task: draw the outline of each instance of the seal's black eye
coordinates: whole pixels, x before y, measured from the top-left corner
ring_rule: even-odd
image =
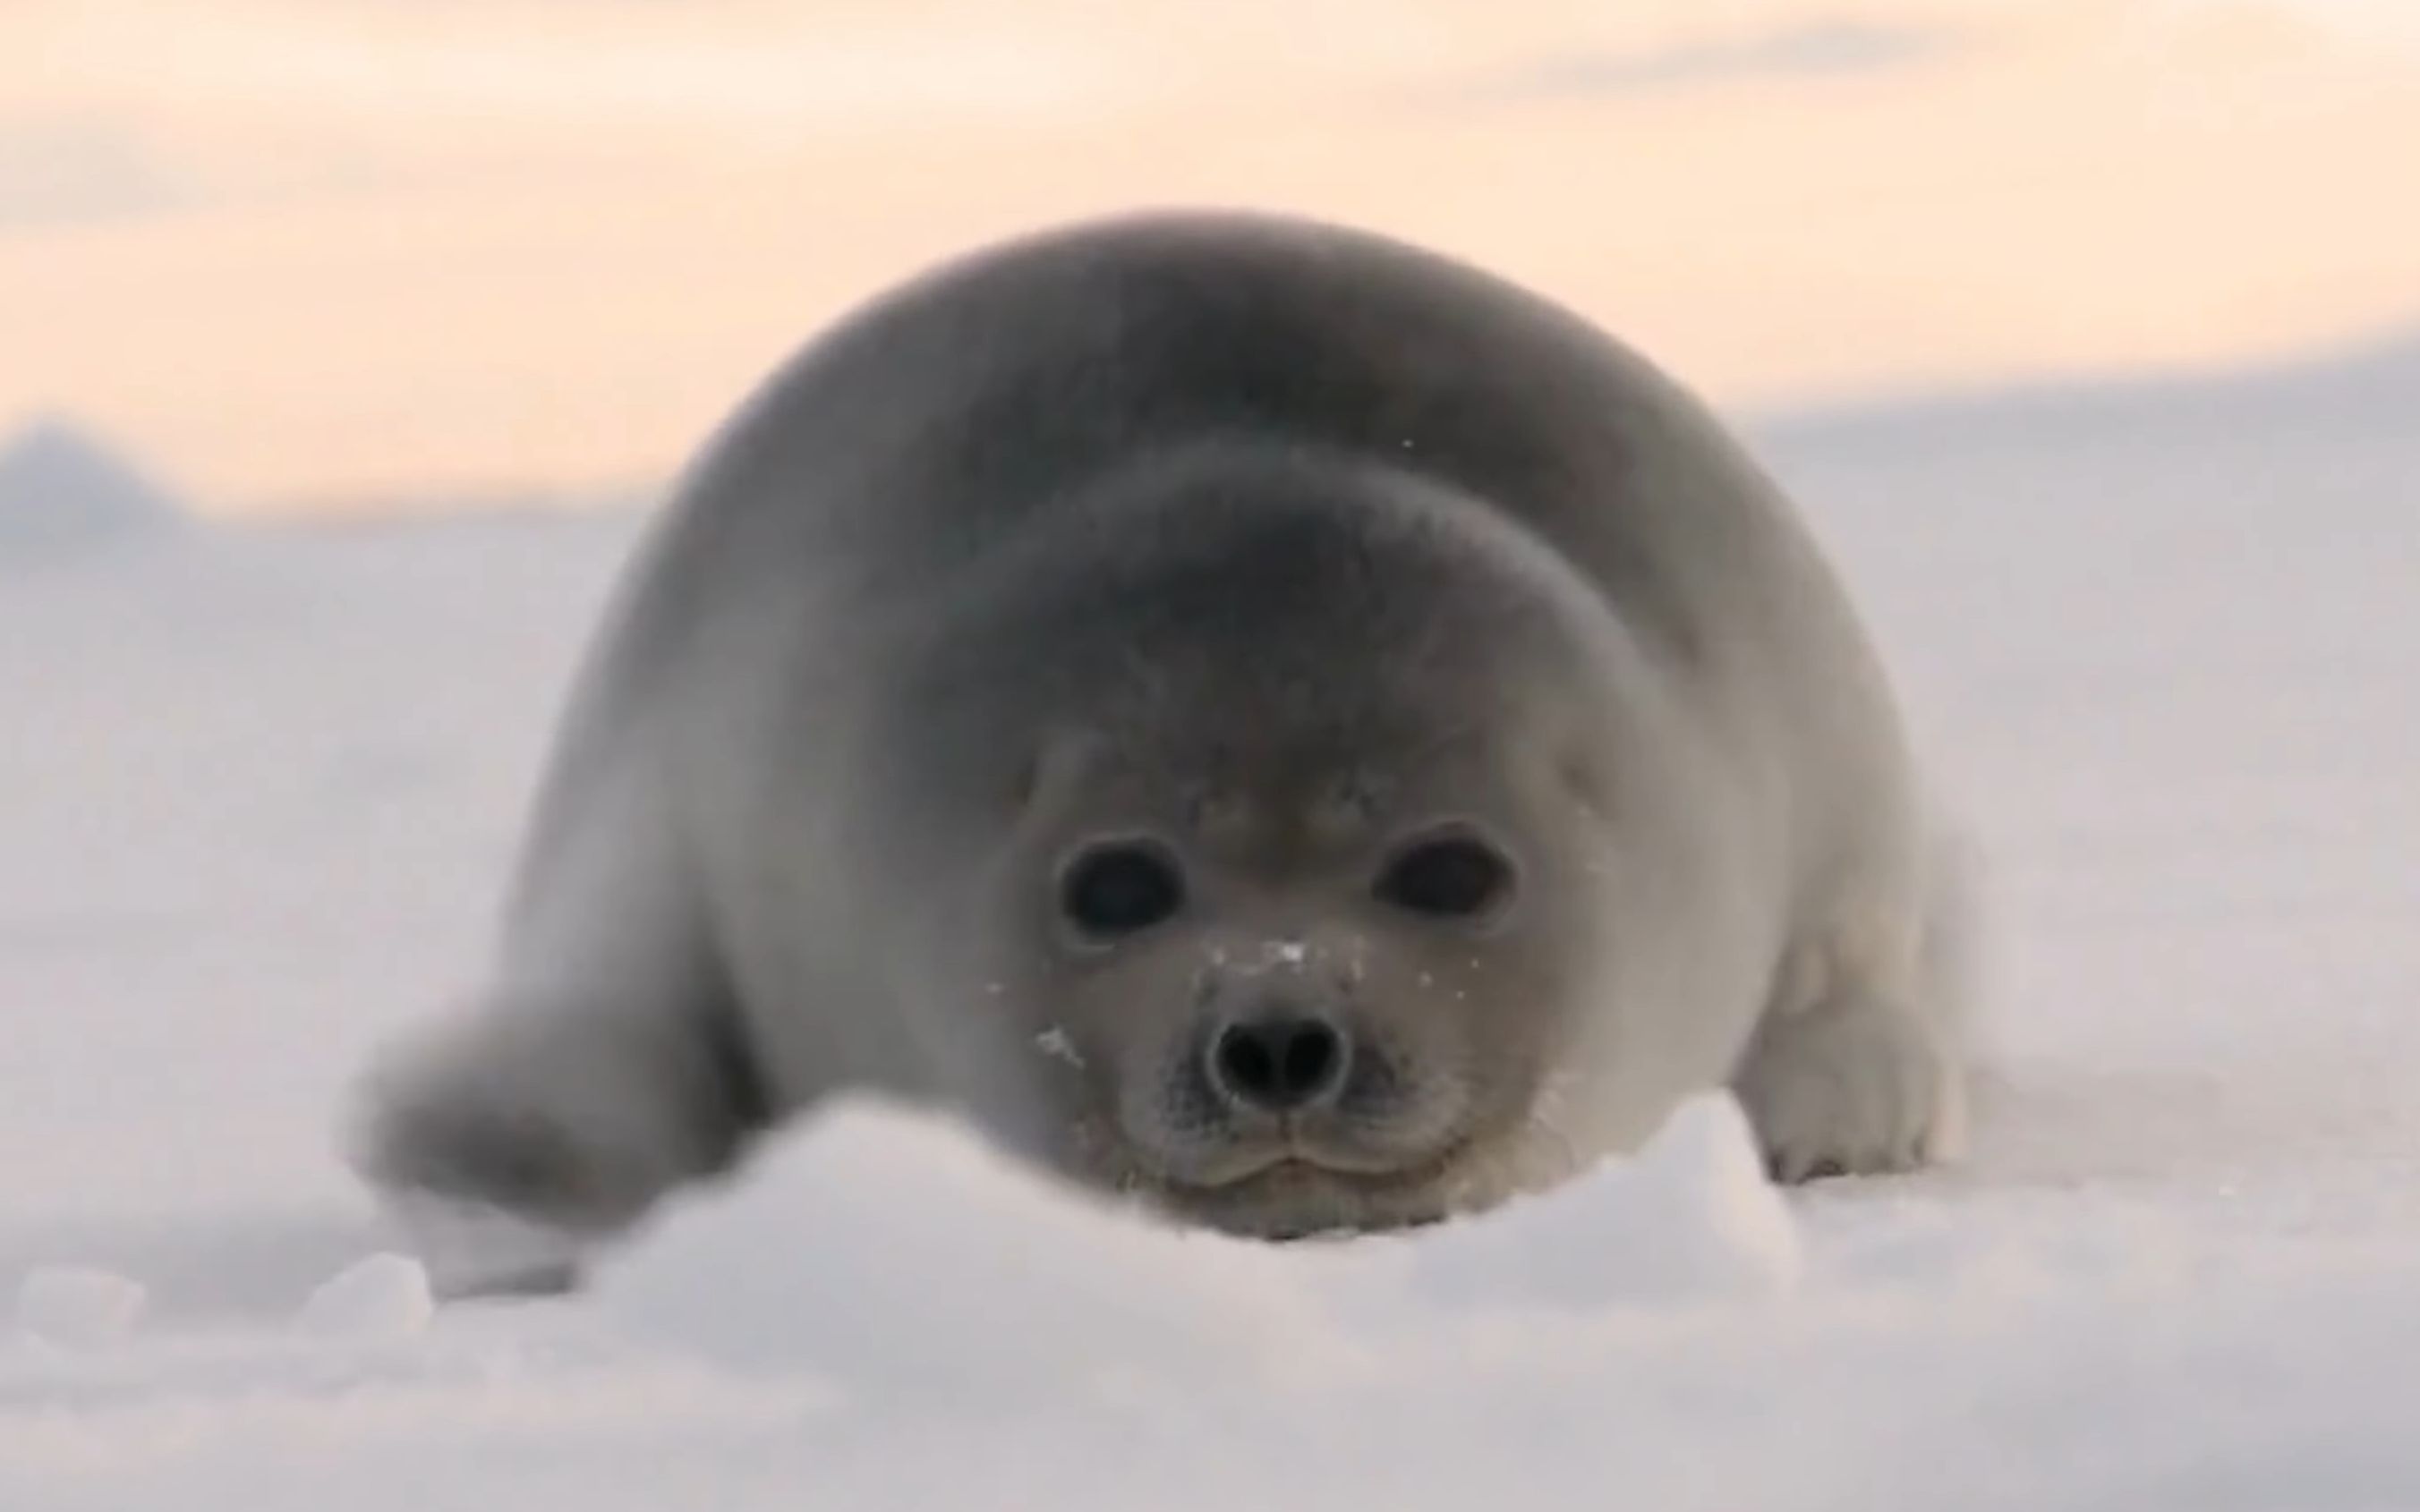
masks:
[[[1061,905],[1065,917],[1086,934],[1097,939],[1111,939],[1150,928],[1174,916],[1185,901],[1184,882],[1172,860],[1154,846],[1130,841],[1102,845],[1082,855],[1068,869],[1062,882]]]
[[[1482,841],[1464,835],[1419,841],[1398,854],[1378,876],[1373,891],[1380,901],[1405,911],[1435,918],[1466,918],[1485,913],[1502,900],[1512,883],[1512,867],[1499,853]]]

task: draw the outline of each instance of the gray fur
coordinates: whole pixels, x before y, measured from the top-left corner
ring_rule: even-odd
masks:
[[[1131,1192],[1181,1218],[1258,1235],[1414,1223],[1479,1209],[1637,1144],[1689,1092],[1730,1081],[1783,1177],[1903,1168],[1946,1151],[1959,1120],[1949,987],[1931,976],[1947,899],[1894,699],[1850,603],[1787,502],[1701,403],[1576,316],[1473,270],[1359,232],[1262,216],[1140,216],[1029,238],[938,270],[852,316],[788,363],[706,448],[641,555],[578,686],[534,820],[491,983],[473,1009],[374,1068],[359,1161],[380,1187],[485,1204],[589,1237],[622,1231],[671,1190],[733,1170],[754,1140],[838,1092],[863,1089],[949,1107],[1078,1182]],[[1357,1057],[1332,1106],[1272,1123],[1205,1089],[1202,1037],[1270,1002],[1328,1014]],[[1187,870],[1187,905],[1173,920],[1110,947],[1071,940],[1054,912],[1058,871],[1085,841],[1131,833],[1166,845]],[[1515,863],[1511,903],[1486,920],[1409,919],[1373,899],[1371,878],[1407,839],[1442,823],[1485,839]]]

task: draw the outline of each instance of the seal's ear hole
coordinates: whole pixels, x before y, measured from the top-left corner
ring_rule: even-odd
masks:
[[[1060,907],[1066,919],[1087,939],[1106,943],[1149,929],[1173,917],[1184,906],[1186,892],[1183,875],[1174,859],[1162,847],[1147,841],[1121,841],[1094,845],[1079,853],[1063,871],[1060,886]]]
[[[1422,839],[1399,850],[1380,872],[1373,889],[1379,902],[1407,912],[1434,918],[1473,919],[1497,912],[1510,897],[1515,874],[1512,864],[1499,850],[1481,838],[1462,833]]]

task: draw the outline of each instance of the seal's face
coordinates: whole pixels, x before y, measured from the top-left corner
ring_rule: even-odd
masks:
[[[1100,741],[1066,762],[1037,796],[1038,830],[1002,883],[1022,970],[1011,1001],[1057,1107],[1072,1108],[1069,1159],[1079,1176],[1136,1192],[1196,1222],[1264,1237],[1404,1226],[1482,1205],[1525,1183],[1527,1165],[1567,1159],[1542,1102],[1545,1069],[1564,1062],[1568,1031],[1581,1021],[1584,942],[1567,937],[1587,916],[1587,872],[1571,868],[1575,795],[1482,730],[1450,740],[1343,750],[1230,740],[1216,759],[1189,767]],[[1560,843],[1540,843],[1544,826],[1560,826]]]
[[[1200,467],[1117,491],[1102,516],[1076,511],[1034,550],[983,560],[957,616],[923,642],[894,733],[867,743],[885,800],[868,805],[866,853],[927,881],[898,891],[950,900],[903,931],[908,1000],[927,1005],[931,1041],[965,1068],[954,1091],[998,1132],[1079,1180],[1139,1194],[1195,1222],[1269,1238],[1427,1222],[1566,1175],[1575,1152],[1557,1130],[1556,1094],[1606,1042],[1606,951],[1640,943],[1607,939],[1606,810],[1645,809],[1607,785],[1626,782],[1592,596],[1400,478],[1340,472],[1321,462],[1213,455]]]

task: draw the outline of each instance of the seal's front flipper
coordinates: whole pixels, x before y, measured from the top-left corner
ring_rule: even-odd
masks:
[[[387,1197],[388,1217],[403,1244],[424,1267],[432,1297],[441,1304],[554,1298],[579,1291],[584,1283],[586,1247],[576,1234],[489,1207],[404,1190]]]
[[[1776,1181],[1794,1183],[1829,1176],[1900,1173],[1957,1155],[1964,1119],[1962,1079],[1936,1023],[1913,1010],[1859,992],[1848,990],[1796,1011],[1770,1014],[1761,1026],[1733,1082]]]

